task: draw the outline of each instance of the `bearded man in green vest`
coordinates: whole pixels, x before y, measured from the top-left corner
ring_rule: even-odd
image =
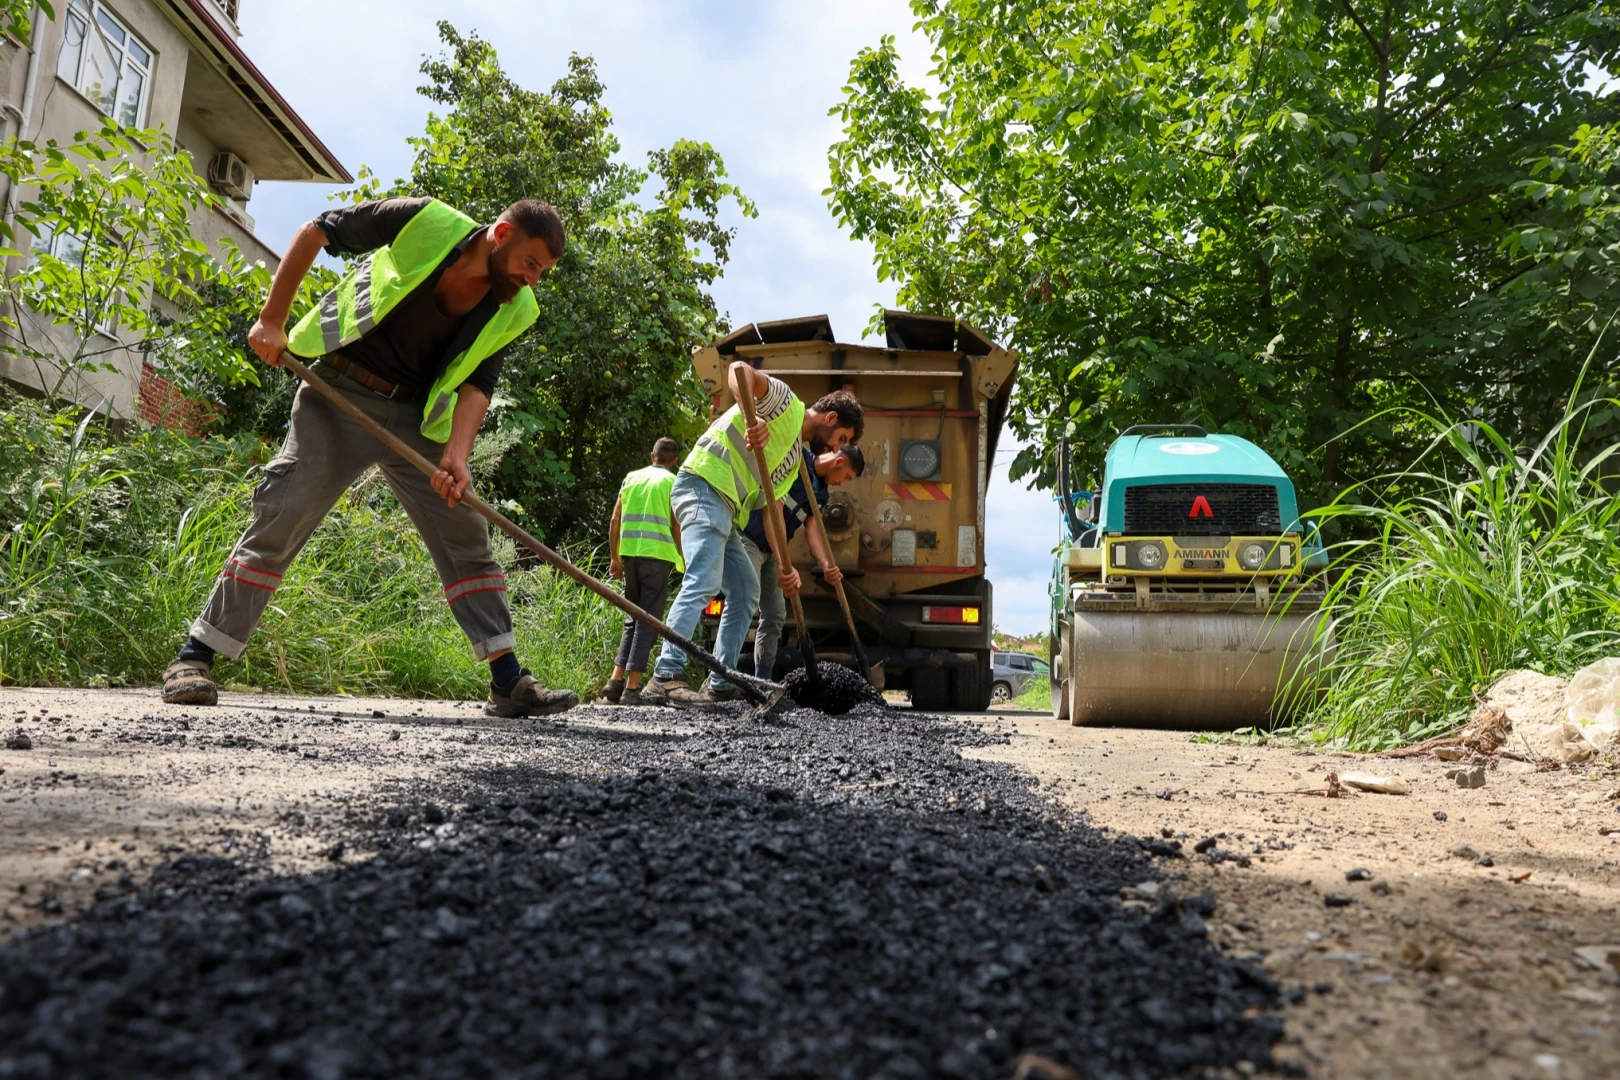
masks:
[[[486,713],[526,717],[562,711],[578,702],[574,692],[548,690],[518,664],[504,576],[492,553],[487,523],[461,500],[471,481],[467,462],[510,344],[536,321],[539,309],[531,286],[562,256],[566,237],[555,209],[532,199],[512,204],[494,223],[482,224],[441,201],[425,198],[394,198],[331,210],[301,227],[282,260],[248,343],[265,363],[278,366],[283,349],[314,361],[313,369],[371,417],[440,466],[430,480],[308,387],[299,387],[284,444],[253,493],[253,520],[223,567],[210,597],[164,677],[163,699],[176,704],[215,704],[218,694],[211,669],[217,654],[237,660],[296,555],[343,491],[376,465],[425,541],[444,587],[446,600],[478,659],[490,664],[491,688]],[[288,334],[285,325],[293,299],[316,257],[321,250],[360,261]]]
[[[735,665],[759,599],[759,576],[741,538],[752,510],[782,499],[798,476],[802,447],[807,443],[816,454],[839,450],[858,439],[864,427],[863,409],[854,395],[844,390],[827,394],[807,408],[783,382],[739,361],[732,363],[728,379],[734,399],[747,392],[756,403],[755,423],[750,427],[736,404],[713,422],[685,460],[671,488],[671,507],[679,524],[687,570],[666,622],[679,633],[690,638],[707,603],[721,592],[726,597],[713,654],[727,666]],[[740,694],[730,682],[712,675],[702,690],[693,690],[684,683],[685,651],[666,641],[641,699],[645,704],[707,707]],[[774,535],[770,540],[783,596],[793,596],[801,588],[800,576],[777,547]],[[754,450],[763,446],[769,475],[762,479]]]

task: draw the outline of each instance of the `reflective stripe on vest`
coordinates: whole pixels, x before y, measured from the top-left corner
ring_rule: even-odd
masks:
[[[298,322],[289,336],[288,349],[300,357],[311,358],[336,351],[374,329],[402,299],[424,282],[479,223],[439,200],[430,200],[405,226],[392,243],[371,253]],[[467,349],[450,360],[430,388],[420,429],[424,436],[440,443],[448,440],[458,389],[484,360],[517,338],[538,319],[538,304],[531,289],[524,288],[498,309]]]
[[[622,483],[619,496],[621,516],[619,555],[660,559],[675,564],[677,570],[684,572],[684,563],[673,537],[670,495],[675,473],[659,466],[651,465],[627,475]]]
[[[738,406],[734,405],[710,425],[683,463],[682,471],[698,475],[715,488],[732,508],[737,529],[745,529],[750,511],[764,505],[756,455],[745,444],[745,420]],[[767,422],[768,436],[765,451],[766,461],[772,463],[773,494],[778,498],[786,494],[797,474],[799,443],[806,406],[794,395],[787,408],[776,418]]]

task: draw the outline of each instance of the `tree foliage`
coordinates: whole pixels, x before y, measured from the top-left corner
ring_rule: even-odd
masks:
[[[215,199],[194,169],[190,158],[165,131],[129,129],[106,117],[98,130],[79,131],[70,147],[13,140],[0,146],[0,174],[26,192],[6,237],[29,253],[27,264],[0,282],[0,349],[29,362],[48,401],[62,404],[80,399],[85,374],[117,370],[113,361],[135,348],[162,364],[184,354],[185,366],[227,385],[258,380],[239,343],[230,337],[230,324],[269,284],[264,267],[250,264],[228,241],[218,254],[190,234],[189,215]],[[17,256],[25,251],[6,247],[0,255]]]
[[[0,4],[0,30],[20,42],[29,40],[32,30],[32,16],[36,0],[3,0]],[[40,11],[47,20],[55,19],[53,5],[46,0],[37,0]]]
[[[512,349],[493,413],[502,458],[494,476],[499,492],[522,508],[537,533],[559,543],[600,536],[624,472],[643,465],[655,439],[668,434],[688,444],[706,413],[706,402],[690,371],[690,351],[725,327],[709,290],[727,260],[733,232],[717,221],[728,201],[751,217],[753,205],[726,178],[723,162],[710,145],[684,140],[650,154],[646,170],[623,164],[593,60],[574,54],[567,72],[546,92],[528,90],[505,73],[491,44],[440,23],[446,53],[423,63],[423,94],[447,111],[430,115],[424,134],[409,141],[416,152],[410,175],[386,191],[373,180],[351,195],[358,199],[408,193],[438,196],[479,220],[492,220],[517,198],[541,198],[557,207],[568,232],[566,257],[537,285],[540,320]]]
[[[880,274],[901,283],[901,305],[958,314],[1010,338],[1025,362],[1013,422],[1020,436],[1049,439],[1066,429],[1095,451],[1132,422],[1195,422],[1257,440],[1318,497],[1402,463],[1421,434],[1401,419],[1417,409],[1475,416],[1515,440],[1550,428],[1603,321],[1616,305],[1616,105],[1597,91],[1618,45],[1616,5],[1605,0],[1094,0],[913,0],[920,28],[933,43],[937,97],[902,81],[893,39],[859,53],[838,108],[845,136],[831,148],[831,207],[856,236],[874,242]],[[1018,475],[1044,470],[1038,445],[1016,464]]]

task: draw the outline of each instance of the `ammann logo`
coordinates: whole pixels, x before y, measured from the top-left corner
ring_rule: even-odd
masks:
[[[1215,560],[1225,561],[1229,559],[1229,549],[1210,549],[1178,548],[1178,554],[1183,558]]]

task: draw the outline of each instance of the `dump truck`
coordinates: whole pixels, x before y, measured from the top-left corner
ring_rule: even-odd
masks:
[[[918,709],[984,711],[991,702],[992,587],[985,575],[986,490],[1016,371],[1017,357],[965,323],[949,317],[891,310],[884,313],[884,346],[837,343],[826,315],[749,324],[693,353],[693,371],[711,400],[711,419],[733,404],[725,376],[731,363],[740,359],[787,383],[807,405],[831,390],[850,389],[865,407],[865,474],[852,483],[831,491],[823,512],[832,557],[845,575],[845,588],[870,662],[881,665],[886,689],[907,690]],[[791,541],[788,557],[801,571],[806,622],[820,660],[853,662],[853,643],[834,593],[823,583],[802,531]],[[801,662],[790,626],[773,674],[777,676]],[[724,598],[711,604],[705,619],[711,634]],[[741,659],[751,663],[751,646]]]
[[[1327,564],[1318,535],[1300,516],[1294,486],[1284,471],[1257,445],[1237,436],[1210,433],[1196,425],[1144,425],[1129,428],[1108,448],[1097,491],[1080,490],[1072,446],[1060,443],[1056,471],[1062,527],[1051,579],[1050,655],[1053,716],[1080,725],[1098,723],[1185,729],[1237,729],[1281,720],[1291,705],[1305,700],[1309,680],[1297,677],[1320,629],[1324,588],[1318,570]]]

